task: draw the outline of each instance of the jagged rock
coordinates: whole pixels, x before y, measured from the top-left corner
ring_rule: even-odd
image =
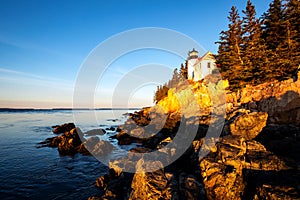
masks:
[[[110,142],[106,141],[99,141],[94,147],[92,151],[91,152],[93,155],[98,157],[101,156],[105,156],[109,154],[113,149],[114,147]]]
[[[87,199],[89,200],[101,200],[101,198],[100,197],[92,196]]]
[[[135,147],[137,148],[133,148],[129,150],[128,155],[128,159],[132,161],[136,161],[140,160],[143,156],[144,152],[145,153],[151,152],[151,149],[150,148],[142,147]]]
[[[95,146],[100,140],[99,138],[95,136],[96,137],[91,137],[89,138],[79,146],[78,151],[79,152],[83,154],[84,155],[90,155],[90,152],[93,151],[93,150]]]
[[[75,124],[73,123],[66,123],[62,125],[53,126],[52,128],[54,128],[53,133],[57,134],[62,133],[64,133],[70,131],[75,128]]]
[[[265,199],[284,200],[292,200],[300,199],[299,195],[297,191],[294,187],[286,186],[275,186],[268,184],[263,184],[262,186],[258,187],[255,195],[253,199],[256,200]]]
[[[296,82],[291,79],[279,82],[278,81],[268,82],[259,85],[253,86],[249,85],[242,89],[238,92],[233,92],[227,91],[226,98],[227,105],[229,103],[235,106],[242,104],[247,105],[248,108],[252,110],[254,109],[260,111],[268,113],[270,122],[273,124],[289,124],[300,125],[300,80],[299,77]],[[300,76],[300,73],[298,73],[298,77]]]
[[[144,128],[140,127],[139,127],[137,128],[136,128],[132,130],[130,130],[130,136],[138,138],[145,137],[143,136],[145,131]]]
[[[105,130],[110,131],[115,131],[116,130],[115,127],[108,127],[110,128],[106,128]]]
[[[245,186],[243,182],[242,174],[237,173],[234,167],[229,165],[225,165],[217,162],[212,158],[206,158],[202,160],[200,166],[202,171],[203,181],[205,186],[206,192],[206,197],[211,200],[216,199],[241,199],[242,197]]]
[[[264,128],[257,138],[258,141],[265,145],[266,148],[287,160],[294,162],[294,165],[297,165],[297,162],[300,162],[300,128],[296,126],[292,125],[271,125]]]
[[[153,199],[171,199],[172,197],[172,189],[170,186],[170,180],[166,177],[162,163],[158,161],[149,162],[149,161],[144,162],[143,158],[137,163],[136,167],[137,173],[134,175],[131,186],[132,188],[132,192],[130,196],[130,199],[146,199],[144,200]],[[148,171],[152,171],[154,165],[159,166],[160,166],[160,169],[156,171],[152,172],[148,172]]]
[[[80,146],[82,142],[80,138],[79,134],[76,129],[77,128],[73,128],[71,131],[67,132],[66,132],[62,135],[52,139],[52,140],[49,145],[49,146],[54,147],[58,146],[58,151],[63,155],[71,155],[77,152],[78,147]]]
[[[118,179],[114,179],[110,180],[106,187],[105,192],[105,194],[100,198],[106,200],[111,199],[109,200],[121,199],[119,200],[123,199],[124,194],[122,193],[124,192],[123,187],[124,182]]]
[[[130,185],[132,180],[133,174],[116,171],[116,168],[110,168],[109,170],[109,174],[105,174],[104,176],[100,176],[100,177],[96,179],[95,186],[102,190],[104,190],[104,194],[99,198],[102,199],[129,199],[130,193]]]
[[[110,180],[110,179],[109,175],[105,174],[104,176],[101,176],[97,178],[95,182],[95,186],[99,188],[100,189],[104,189],[106,188],[108,183]]]
[[[206,199],[205,190],[204,185],[198,182],[196,178],[190,174],[182,173],[179,175],[179,183],[180,199]]]
[[[247,189],[245,191],[245,196],[248,199],[300,199],[300,194],[299,192],[300,186],[299,182],[300,174],[299,170],[294,169],[286,170],[275,171],[271,170],[267,171],[265,170],[261,170],[245,169],[243,175],[244,175],[244,179],[247,185]]]
[[[92,137],[87,140],[83,139],[83,134],[79,128],[73,128],[72,130],[68,131],[63,134],[56,137],[47,139],[45,142],[48,142],[49,147],[57,147],[60,154],[65,155],[72,155],[79,152],[85,155],[89,155],[91,153],[96,156],[102,156],[106,155],[112,151],[113,147],[113,146],[110,142],[106,141],[99,141],[99,137]]]
[[[65,155],[71,155],[76,153],[76,147],[74,145],[73,139],[69,139],[65,137],[63,137],[58,145],[58,150],[60,154]]]
[[[245,139],[240,136],[230,135],[224,137],[221,142],[216,144],[216,150],[214,153],[210,153],[207,157],[200,161],[200,166],[204,184],[206,189],[207,199],[241,199],[242,197],[245,186],[243,182],[242,171],[245,164],[244,157],[245,152],[246,154],[246,146]]]
[[[49,146],[52,147],[57,147],[61,141],[63,137],[62,135],[52,138],[49,138],[45,140],[49,141]]]
[[[242,135],[244,138],[249,140],[255,138],[262,130],[266,125],[268,115],[267,113],[259,112],[255,112],[248,114],[244,114],[236,118],[230,125],[230,130],[233,135]]]
[[[248,183],[251,178],[245,178],[245,169],[249,175],[254,170],[265,172],[277,172],[291,169],[280,158],[271,152],[267,151],[265,147],[257,141],[251,140],[245,140],[244,137],[237,135],[229,135],[222,138],[219,143],[217,143],[215,148],[216,150],[200,161],[200,166],[204,184],[206,189],[207,197],[209,199],[242,199],[249,194],[248,188],[251,183]],[[264,175],[259,178],[264,179]]]
[[[103,129],[93,129],[91,130],[90,130],[84,133],[85,135],[90,136],[99,135],[103,135],[107,132]]]
[[[247,154],[247,164],[248,168],[254,169],[265,170],[273,170],[280,171],[278,170],[288,169],[288,168],[284,162],[282,160],[272,153],[267,151],[259,151],[261,152],[255,151],[248,151]]]
[[[136,162],[131,160],[132,159],[128,159],[128,157],[124,156],[124,157],[114,160],[110,161],[109,164],[109,168],[114,170],[117,175],[120,176],[123,172],[124,171],[131,172],[135,172]]]

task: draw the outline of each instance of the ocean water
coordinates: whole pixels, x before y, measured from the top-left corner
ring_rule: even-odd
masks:
[[[77,153],[74,157],[68,156],[60,156],[57,149],[45,147],[43,148],[37,148],[37,144],[47,138],[56,136],[52,132],[51,126],[76,121],[76,124],[84,131],[99,127],[105,128],[121,124],[127,119],[123,114],[127,112],[133,112],[134,110],[129,111],[125,110],[98,110],[94,111],[86,110],[79,110],[75,111],[69,110],[0,110],[0,199],[86,199],[90,196],[99,194],[100,192],[94,185],[96,178],[106,173],[109,168],[91,156],[83,156]],[[113,132],[108,133],[113,135]]]

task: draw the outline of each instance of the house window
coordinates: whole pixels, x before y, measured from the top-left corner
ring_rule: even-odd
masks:
[[[207,64],[207,68],[211,68],[211,63],[209,61]]]

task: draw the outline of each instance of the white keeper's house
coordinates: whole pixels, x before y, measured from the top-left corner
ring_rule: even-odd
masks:
[[[193,50],[188,52],[188,59],[187,57],[188,65],[188,80],[192,80],[197,81],[204,79],[204,77],[210,74],[212,74],[213,70],[217,68],[216,64],[216,60],[212,53],[209,51],[202,56],[203,57],[198,57],[198,53],[194,48]]]

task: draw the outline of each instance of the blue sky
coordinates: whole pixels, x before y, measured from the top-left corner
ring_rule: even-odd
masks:
[[[204,0],[191,2],[170,0],[151,0],[146,1],[138,0],[119,1],[115,0],[108,1],[42,1],[0,0],[0,107],[35,108],[72,107],[74,84],[81,65],[90,52],[100,43],[112,36],[121,32],[131,29],[146,27],[159,27],[171,29],[182,33],[194,39],[205,49],[217,53],[217,45],[213,44],[218,40],[220,31],[226,29],[228,24],[227,17],[232,5],[238,6],[239,11],[245,8],[246,0],[219,1],[212,1]],[[173,68],[178,67],[183,60],[177,56],[164,52],[152,50],[143,50],[145,51],[131,53],[123,56],[114,62],[99,83],[99,89],[95,93],[96,107],[111,107],[111,101],[112,91],[124,74],[137,66],[149,63],[159,63]],[[139,88],[139,90],[132,92],[129,106],[134,107],[146,106],[152,103],[153,92],[158,83]],[[271,0],[264,1],[258,0],[252,0],[259,16],[266,11]],[[124,106],[123,102],[117,102],[117,106]]]

